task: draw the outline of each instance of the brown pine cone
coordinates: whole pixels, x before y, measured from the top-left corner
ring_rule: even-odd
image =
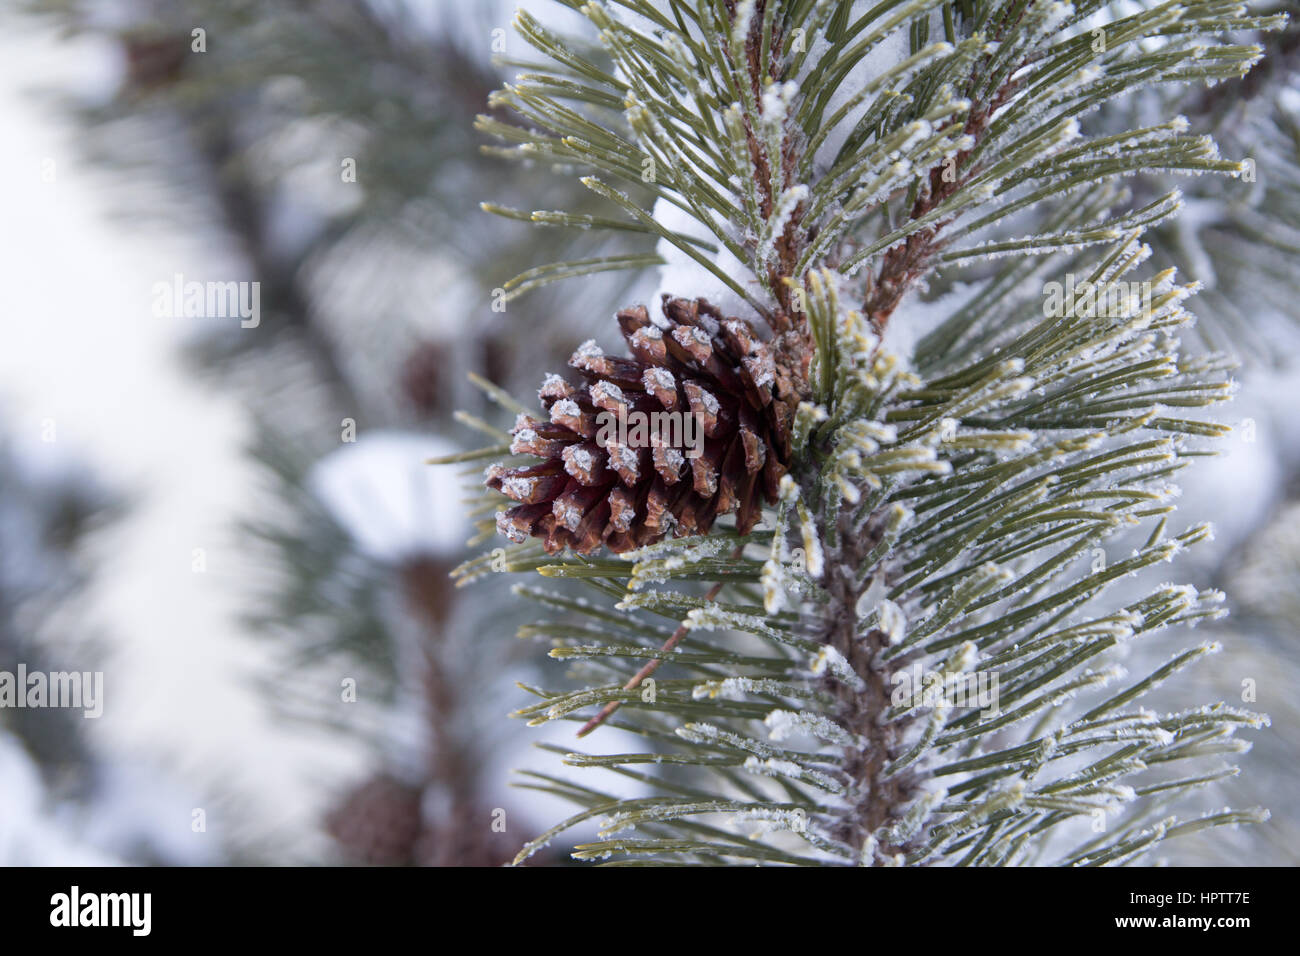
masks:
[[[407,784],[386,774],[379,774],[369,779],[347,794],[342,803],[329,814],[325,821],[326,829],[342,847],[349,857],[365,864],[384,866],[411,865],[415,860],[415,851],[422,827],[421,789]]]
[[[403,393],[415,410],[422,415],[433,416],[439,409],[442,397],[444,372],[450,363],[449,349],[441,342],[425,340],[417,344],[408,355],[404,364],[401,381]]]
[[[170,36],[141,31],[127,33],[120,38],[126,57],[128,81],[138,90],[151,90],[167,86],[178,78],[190,49],[190,37],[187,30],[184,34]]]
[[[619,553],[659,541],[671,531],[678,537],[706,533],[719,515],[735,512],[738,531],[746,535],[760,519],[763,501],[774,502],[781,477],[789,467],[791,420],[806,389],[808,353],[798,332],[765,343],[746,321],[726,317],[706,301],[663,296],[664,320],[652,320],[643,306],[622,310],[616,316],[633,357],[608,357],[592,341],[583,345],[568,362],[585,380],[577,386],[559,376],[549,375],[538,394],[550,420],[521,415],[513,430],[512,453],[543,458],[540,464],[515,468],[492,465],[485,482],[520,503],[497,515],[498,529],[514,541],[540,536],[551,554],[568,547],[585,555],[604,545]],[[611,426],[620,419],[628,425],[620,433]]]

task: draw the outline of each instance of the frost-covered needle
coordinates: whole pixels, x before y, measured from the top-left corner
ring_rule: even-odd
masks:
[[[599,713],[585,724],[577,733],[577,737],[583,737],[604,723],[620,706],[621,701],[611,701],[605,705]],[[638,687],[643,681],[654,673],[662,662],[662,658],[656,658],[649,661],[624,685],[623,690],[632,690]],[[684,621],[661,647],[661,653],[671,651],[682,641],[688,629]],[[714,601],[721,590],[724,582],[718,582],[713,585],[704,597],[705,602]],[[740,557],[744,549],[743,543],[732,554],[733,559]]]

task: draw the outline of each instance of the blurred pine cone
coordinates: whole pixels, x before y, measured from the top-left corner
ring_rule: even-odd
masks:
[[[127,78],[131,86],[140,91],[150,91],[169,85],[179,78],[189,49],[190,39],[188,35],[160,35],[150,32],[128,32],[120,38],[126,62]]]
[[[658,541],[671,531],[679,537],[707,532],[718,516],[734,512],[739,533],[747,534],[760,519],[763,500],[774,503],[781,476],[788,470],[792,416],[805,392],[809,355],[797,331],[765,343],[746,321],[726,317],[706,301],[663,296],[664,320],[652,320],[643,306],[622,310],[616,316],[633,357],[608,357],[592,341],[583,345],[568,362],[586,381],[577,387],[558,375],[548,376],[539,393],[550,420],[521,415],[513,431],[512,453],[542,458],[541,464],[512,468],[496,465],[488,469],[487,484],[520,503],[498,515],[498,530],[519,542],[531,536],[543,538],[548,553],[567,548],[586,554],[604,545],[620,553]],[[702,434],[702,446],[682,447],[683,429],[630,429],[614,439],[604,427],[613,420],[664,422],[663,411],[693,418]]]
[[[402,372],[401,382],[403,394],[418,413],[423,416],[434,416],[440,409],[442,399],[444,372],[449,363],[450,355],[445,345],[436,341],[426,340],[418,343],[407,356]]]
[[[326,829],[338,842],[350,858],[365,864],[380,866],[410,865],[416,862],[416,851],[422,828],[421,790],[385,774],[378,774],[351,791],[344,800],[326,819]]]

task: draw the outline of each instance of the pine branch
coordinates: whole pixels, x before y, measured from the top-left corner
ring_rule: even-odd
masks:
[[[518,589],[561,615],[527,629],[573,666],[576,690],[543,691],[517,714],[533,723],[579,719],[583,735],[604,722],[641,735],[644,751],[564,758],[642,782],[652,795],[630,801],[548,777],[544,786],[579,803],[581,812],[524,848],[520,860],[569,826],[603,817],[601,840],[576,848],[576,858],[631,861],[1007,865],[1040,853],[1067,865],[1118,864],[1174,835],[1263,817],[1260,811],[1154,817],[1154,795],[1173,800],[1229,771],[1174,767],[1244,750],[1231,734],[1267,719],[1220,705],[1158,716],[1137,705],[1145,693],[1217,649],[1212,642],[1181,652],[1136,681],[1106,660],[1116,645],[1221,617],[1223,594],[1180,585],[1120,586],[1207,537],[1206,525],[1171,530],[1173,476],[1225,431],[1201,412],[1231,396],[1226,361],[1183,356],[1176,336],[1192,322],[1172,270],[1139,279],[1151,251],[1141,237],[1178,213],[1176,191],[1134,203],[1118,183],[1154,169],[1186,175],[1243,172],[1182,120],[1098,130],[1089,119],[1133,90],[1242,76],[1260,49],[1223,39],[1234,30],[1272,29],[1278,21],[1215,3],[1177,0],[1118,15],[1087,4],[888,2],[864,11],[824,1],[574,5],[599,29],[599,54],[520,15],[520,32],[549,61],[497,95],[530,125],[482,124],[514,157],[569,162],[627,223],[616,237],[655,235],[659,257],[696,263],[701,283],[720,283],[737,318],[702,301],[665,297],[663,321],[635,308],[617,316],[634,359],[610,357],[589,342],[569,362],[586,384],[549,379],[538,395],[544,411],[517,419],[507,462],[491,467],[481,505],[517,543],[462,571],[534,570],[584,593]],[[659,453],[649,477],[633,459],[591,444],[599,412],[686,405],[706,409],[715,449],[683,472]],[[1006,263],[905,356],[890,341],[914,294],[946,271],[997,259]],[[734,488],[758,486],[761,468],[767,507],[757,528]],[[1111,818],[1119,828],[1080,842],[1078,824]],[[1076,282],[1054,305],[1025,295]],[[747,440],[723,427],[729,415],[751,421]],[[771,341],[750,338],[748,320],[765,321]],[[561,211],[530,219],[577,222]]]
[[[679,625],[660,650],[660,655],[649,660],[624,686],[623,690],[635,690],[647,679],[652,676],[664,659],[663,655],[673,651],[686,635],[688,626],[684,623]],[[605,706],[598,715],[586,723],[577,733],[578,738],[585,736],[602,724],[618,709],[619,701],[613,701]],[[724,585],[720,582],[712,586],[703,599],[706,603],[715,600]],[[739,557],[743,551],[743,546],[732,553],[733,560]]]

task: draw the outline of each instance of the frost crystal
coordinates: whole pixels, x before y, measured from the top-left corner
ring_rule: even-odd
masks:
[[[608,401],[622,405],[627,405],[627,400],[621,389],[614,383],[602,380],[591,386],[590,391],[592,397],[598,404],[603,401]]]
[[[589,472],[595,464],[593,453],[588,449],[573,444],[564,448],[563,455],[566,462],[585,472]]]
[[[527,540],[527,535],[508,521],[509,515],[504,511],[498,511],[495,515],[496,525],[498,532],[512,541],[516,543],[521,543]]]
[[[639,456],[635,450],[627,446],[610,443],[607,447],[610,463],[616,468],[631,471],[635,471],[639,465]]]
[[[907,624],[906,617],[899,605],[890,600],[884,599],[877,608],[878,626],[886,635],[890,644],[895,645],[901,642],[905,636]]]
[[[676,381],[671,371],[660,366],[654,366],[643,372],[643,379],[647,385],[659,390],[671,390],[676,388]]]
[[[562,399],[554,404],[551,409],[551,419],[553,422],[566,417],[579,417],[581,414],[581,409],[573,399]]]
[[[830,645],[824,645],[815,655],[810,665],[812,673],[818,677],[828,673],[859,690],[866,685],[853,669],[849,662],[840,652]]]
[[[797,712],[786,710],[772,710],[763,721],[769,729],[770,740],[779,741],[802,735],[813,736],[831,743],[847,745],[853,742],[852,736],[836,723],[821,715],[810,712]]]

